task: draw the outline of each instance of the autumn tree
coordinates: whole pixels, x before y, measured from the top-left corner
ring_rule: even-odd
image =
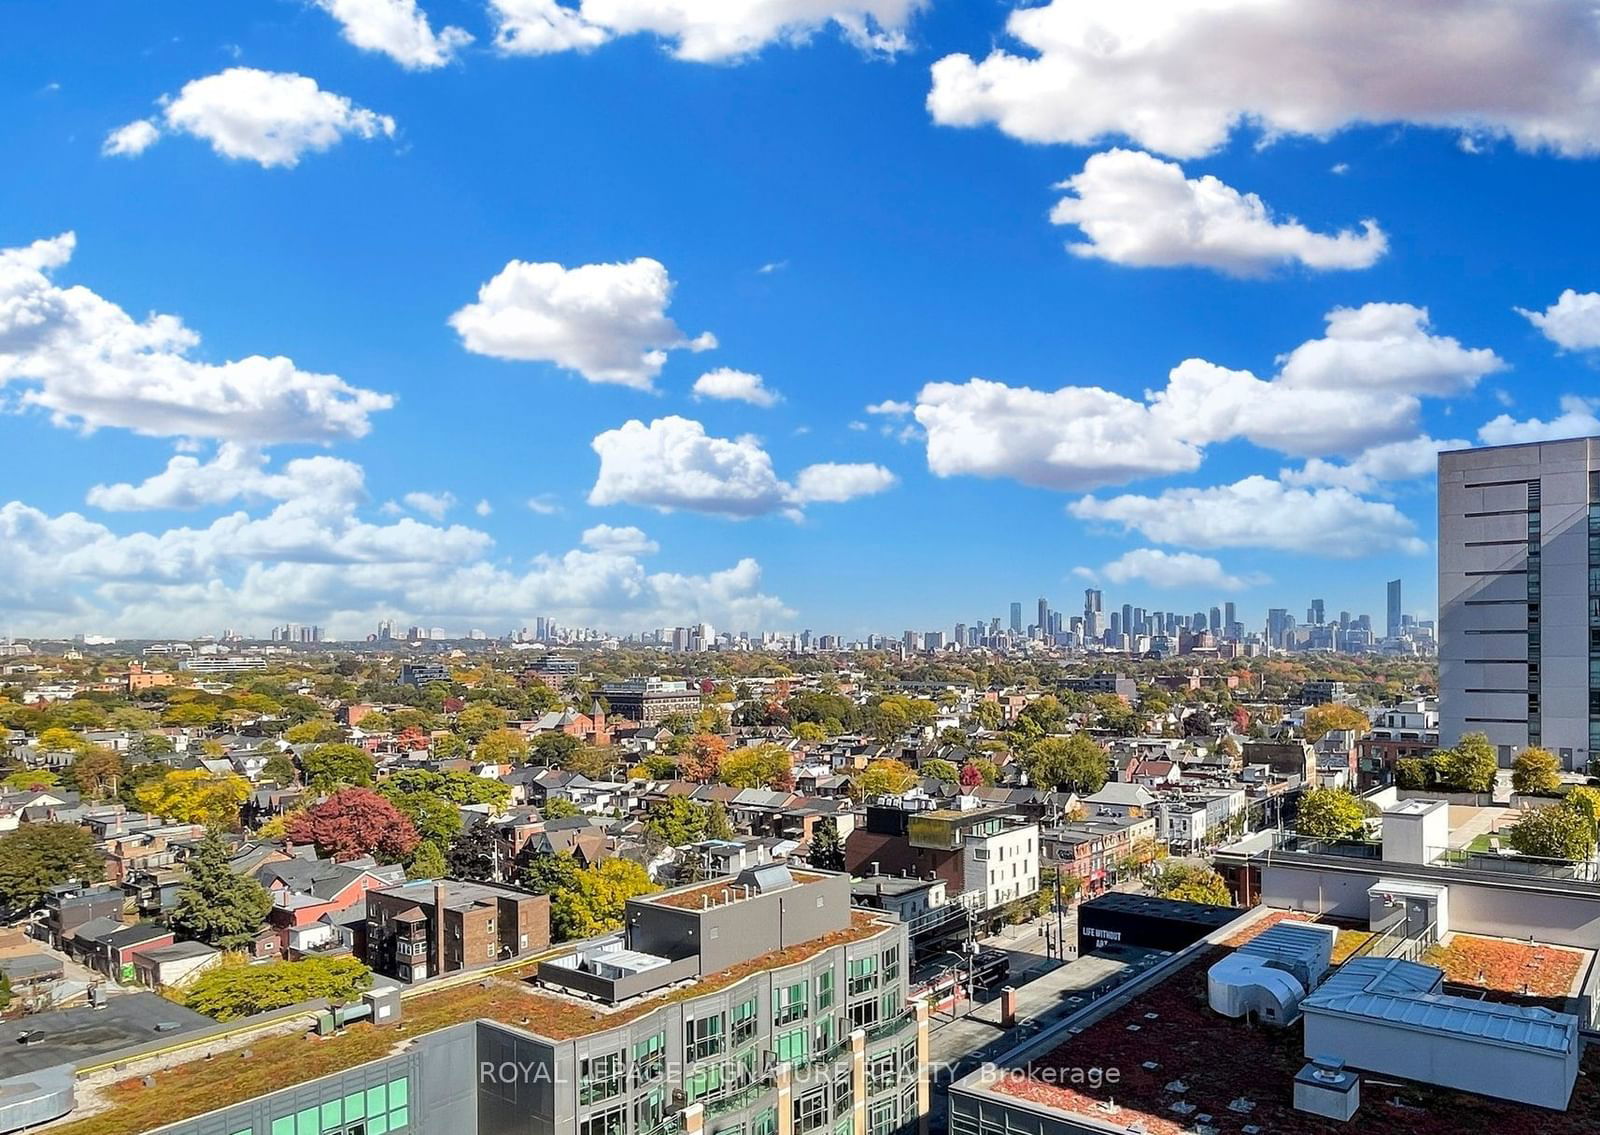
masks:
[[[498,729],[488,733],[478,742],[475,755],[479,761],[496,764],[521,764],[526,760],[529,750],[528,742],[522,733],[509,729]]]
[[[284,731],[283,740],[293,745],[330,743],[340,741],[344,735],[344,729],[331,719],[320,718],[295,724]]]
[[[916,774],[905,763],[893,758],[879,758],[871,761],[861,775],[857,787],[863,799],[886,795],[900,795],[911,789],[917,782]]]
[[[733,750],[723,757],[717,775],[723,783],[736,788],[769,788],[780,792],[793,789],[792,758],[787,750],[777,744],[763,744]]]
[[[1441,786],[1454,791],[1480,793],[1492,792],[1498,772],[1498,762],[1495,750],[1484,733],[1476,732],[1463,735],[1455,748],[1439,750],[1433,757],[1432,764],[1436,776]]]
[[[1031,782],[1037,788],[1050,790],[1055,789],[1087,794],[1099,791],[1109,776],[1107,753],[1090,737],[1082,732],[1067,737],[1046,737],[1034,743],[1021,759]]]
[[[346,743],[320,745],[308,751],[300,760],[308,784],[314,788],[325,789],[341,785],[367,786],[372,783],[376,765],[371,755],[361,747]]]
[[[1355,732],[1357,736],[1364,735],[1370,728],[1370,722],[1366,714],[1352,706],[1340,703],[1326,703],[1307,708],[1304,719],[1304,733],[1306,740],[1314,744],[1331,732],[1345,730]]]
[[[1222,906],[1232,906],[1232,899],[1226,883],[1218,873],[1208,866],[1177,862],[1172,862],[1163,867],[1151,882],[1155,894],[1165,898]]]
[[[455,730],[474,745],[490,733],[504,728],[509,718],[505,711],[498,706],[488,701],[475,701],[464,708],[456,717]]]
[[[1596,845],[1595,827],[1580,810],[1563,806],[1552,806],[1527,811],[1507,833],[1509,845],[1516,851],[1528,855],[1577,861],[1586,860],[1593,855]]]
[[[323,802],[293,816],[285,825],[285,834],[292,842],[313,844],[321,855],[338,860],[347,860],[370,854],[385,862],[401,862],[416,845],[419,837],[411,821],[383,796],[367,788],[347,788],[336,792]]]
[[[1554,793],[1561,786],[1561,769],[1558,759],[1546,749],[1538,747],[1529,747],[1521,751],[1514,760],[1512,767],[1512,782],[1514,791],[1525,795]]]
[[[922,776],[951,784],[955,783],[959,776],[959,771],[953,763],[947,760],[935,758],[920,762],[917,770]]]
[[[172,918],[173,927],[185,935],[223,950],[238,950],[248,946],[261,930],[272,904],[271,896],[259,882],[234,871],[230,865],[228,849],[219,831],[211,829],[185,863],[186,882],[180,893]]]
[[[238,827],[240,808],[251,793],[251,786],[245,778],[232,774],[216,775],[204,769],[167,771],[139,786],[134,793],[138,805],[143,811],[172,821],[198,824],[208,827]]]
[[[15,917],[37,907],[48,889],[71,880],[87,883],[97,882],[103,877],[104,861],[97,850],[93,835],[85,829],[66,823],[46,822],[24,824],[0,837],[0,911]]]
[[[595,866],[577,871],[565,887],[551,893],[551,936],[559,941],[591,937],[619,929],[623,925],[626,901],[661,889],[650,881],[644,866],[623,858],[606,858]]]
[[[228,964],[212,968],[198,977],[188,989],[183,1000],[188,1008],[219,1021],[227,1021],[320,999],[340,1005],[356,1000],[372,983],[369,969],[351,956],[270,962],[264,965]]]
[[[1342,839],[1359,837],[1363,832],[1368,809],[1363,801],[1353,793],[1343,789],[1327,787],[1309,789],[1302,797],[1296,821],[1296,829],[1300,834],[1322,839]]]
[[[725,739],[715,734],[701,733],[690,736],[678,757],[678,767],[683,778],[700,783],[707,783],[718,778],[722,763],[728,751],[728,746]]]

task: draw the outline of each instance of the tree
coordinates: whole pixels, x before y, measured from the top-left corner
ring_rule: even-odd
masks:
[[[226,964],[203,973],[189,988],[183,1000],[187,1007],[221,1022],[315,1000],[326,1000],[340,1006],[354,1000],[371,985],[370,970],[351,956],[270,962],[264,965]]]
[[[367,786],[371,784],[375,770],[375,763],[371,755],[359,746],[346,743],[320,745],[308,751],[301,759],[301,765],[309,785],[320,790],[342,785]]]
[[[445,878],[447,871],[445,857],[433,841],[426,840],[419,842],[406,866],[407,880]]]
[[[1343,730],[1354,731],[1358,736],[1366,734],[1371,724],[1366,714],[1352,706],[1339,703],[1326,703],[1307,708],[1304,718],[1304,733],[1306,740],[1314,744],[1331,732]]]
[[[251,793],[251,786],[244,778],[233,774],[215,775],[204,769],[166,771],[136,788],[134,794],[138,806],[148,813],[178,822],[195,823],[210,827],[234,828],[238,825],[240,808]]]
[[[592,746],[581,746],[568,754],[562,761],[560,766],[563,771],[576,773],[592,780],[597,780],[606,776],[610,770],[613,762],[612,756],[607,750]]]
[[[527,889],[552,898],[575,885],[575,880],[582,870],[573,855],[563,852],[559,853],[540,853],[527,855],[520,867],[522,885]]]
[[[1092,699],[1101,728],[1116,736],[1130,736],[1137,732],[1139,724],[1139,716],[1120,696],[1110,693],[1097,695]]]
[[[4,973],[0,973],[0,1013],[9,1008],[12,1000],[12,990],[9,978]]]
[[[1546,749],[1538,747],[1530,747],[1521,751],[1514,760],[1512,767],[1512,782],[1514,791],[1520,794],[1553,794],[1561,785],[1561,769],[1558,759]]]
[[[575,817],[583,814],[581,809],[572,801],[563,797],[553,797],[548,799],[543,807],[543,815],[546,820],[555,820]]]
[[[378,790],[398,810],[410,820],[419,838],[425,842],[432,842],[439,846],[448,846],[462,830],[462,821],[457,805],[439,794],[427,791],[394,791],[386,784]]]
[[[1417,790],[1424,790],[1430,786],[1433,776],[1433,761],[1423,758],[1401,758],[1395,762],[1396,783],[1399,788]]]
[[[1524,854],[1552,858],[1579,861],[1588,859],[1594,852],[1596,845],[1595,827],[1579,809],[1561,806],[1534,809],[1524,814],[1508,832],[1508,842],[1513,849]]]
[[[497,842],[493,827],[487,819],[479,818],[450,845],[446,858],[446,864],[450,877],[472,881],[492,881],[497,878]]]
[[[621,858],[608,858],[593,867],[577,871],[568,886],[551,893],[551,935],[558,941],[590,937],[618,929],[623,925],[626,900],[659,890],[641,864]]]
[[[811,866],[825,870],[843,871],[845,867],[845,854],[843,844],[839,836],[836,823],[832,818],[819,820],[814,827],[808,860]]]
[[[806,742],[816,742],[825,740],[828,736],[827,729],[821,724],[813,722],[800,722],[793,727],[792,734],[798,740]]]
[[[384,779],[382,791],[398,793],[428,792],[458,805],[487,804],[498,810],[509,802],[511,792],[510,787],[497,780],[458,770],[439,772],[421,769],[403,769]]]
[[[551,767],[557,767],[574,752],[582,747],[582,742],[576,737],[562,732],[545,732],[534,737],[529,748],[528,758],[531,763]]]
[[[858,787],[863,799],[883,795],[898,795],[907,791],[915,785],[917,779],[914,772],[901,761],[891,758],[878,758],[870,762],[858,781]]]
[[[707,818],[705,807],[683,796],[673,796],[650,805],[645,822],[645,830],[654,839],[667,846],[676,847],[706,839]]]
[[[1108,759],[1105,751],[1086,734],[1076,733],[1069,737],[1047,737],[1035,742],[1022,759],[1032,784],[1039,789],[1059,789],[1086,794],[1099,791],[1108,778]]]
[[[791,790],[793,786],[792,757],[783,747],[775,744],[763,744],[734,750],[722,758],[718,776],[722,783],[738,788],[767,788],[777,791]]]
[[[930,778],[952,784],[958,780],[959,771],[953,763],[947,760],[935,758],[920,762],[917,771],[924,777]]]
[[[47,769],[22,768],[8,774],[0,782],[7,789],[17,791],[38,791],[58,787],[60,778],[57,774]]]
[[[339,741],[344,735],[344,729],[331,719],[321,718],[290,726],[283,734],[283,739],[290,744],[319,744]]]
[[[986,730],[997,730],[1004,721],[1004,714],[998,702],[983,701],[979,703],[975,708],[973,716],[977,723]]]
[[[1498,763],[1494,749],[1484,733],[1465,734],[1454,749],[1439,750],[1433,758],[1433,767],[1442,786],[1453,791],[1480,793],[1492,792],[1498,771]]]
[[[1208,866],[1173,862],[1163,867],[1152,882],[1152,888],[1160,897],[1221,906],[1231,906],[1232,902],[1226,883],[1219,874]]]
[[[735,838],[736,833],[725,805],[719,801],[713,801],[706,806],[706,823],[705,834],[707,839],[728,840]]]
[[[40,731],[36,747],[42,752],[48,753],[65,752],[79,753],[86,749],[89,743],[81,736],[71,730],[60,727],[51,727]]]
[[[248,946],[261,930],[272,905],[271,896],[258,881],[232,871],[227,847],[219,831],[211,828],[186,863],[186,883],[180,892],[171,923],[181,933],[223,950],[237,950]]]
[[[509,719],[505,711],[498,706],[488,701],[475,701],[464,708],[457,716],[455,725],[456,731],[470,742],[477,743],[490,733],[504,728]]]
[[[0,910],[15,916],[36,909],[47,889],[72,880],[88,883],[98,882],[103,876],[104,861],[98,853],[93,835],[85,829],[67,823],[47,822],[23,824],[0,838]]]
[[[296,782],[298,771],[293,760],[288,754],[280,752],[273,755],[264,763],[260,775],[263,780],[269,781],[281,787],[291,786]]]
[[[487,734],[477,743],[476,756],[479,761],[496,764],[520,764],[527,759],[529,748],[526,738],[520,732],[509,729],[497,729]]]
[[[1564,807],[1577,811],[1586,817],[1592,826],[1600,827],[1600,789],[1592,786],[1576,786],[1568,790],[1562,801]]]
[[[462,759],[466,757],[470,751],[467,742],[455,734],[449,733],[432,740],[431,745],[432,756],[441,761]]]
[[[1367,812],[1365,804],[1355,794],[1343,789],[1319,786],[1308,791],[1302,796],[1295,828],[1300,834],[1323,839],[1339,839],[1359,837],[1362,833]]]
[[[707,783],[717,778],[728,749],[727,740],[715,734],[699,733],[689,737],[678,759],[678,768],[685,779],[701,783]]]
[[[347,788],[336,792],[320,804],[295,814],[285,825],[285,834],[292,842],[313,844],[321,855],[341,861],[371,854],[386,862],[401,862],[415,846],[419,838],[412,822],[387,799],[368,788]]]

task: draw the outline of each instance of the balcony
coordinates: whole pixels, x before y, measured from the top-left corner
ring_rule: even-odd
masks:
[[[901,1034],[914,1027],[916,1023],[916,1016],[914,1011],[906,1011],[895,1018],[881,1022],[871,1027],[866,1030],[866,1039],[869,1044]]]

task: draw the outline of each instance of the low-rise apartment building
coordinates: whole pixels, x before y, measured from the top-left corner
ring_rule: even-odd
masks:
[[[549,946],[549,897],[498,885],[450,880],[422,881],[366,892],[365,961],[372,969],[401,981],[414,982],[536,952]]]

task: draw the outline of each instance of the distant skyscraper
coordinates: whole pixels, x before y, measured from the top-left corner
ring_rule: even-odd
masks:
[[[1023,629],[1022,603],[1013,601],[1010,605],[1010,629],[1015,633],[1021,633]]]
[[[1102,632],[1101,614],[1102,610],[1102,592],[1097,589],[1085,589],[1084,619],[1084,634],[1090,638],[1098,638]]]
[[[1401,632],[1403,607],[1402,598],[1402,582],[1400,578],[1387,582],[1387,614],[1386,633],[1389,638],[1399,637]]]
[[[1226,637],[1233,638],[1238,637],[1236,628],[1237,616],[1236,604],[1230,600],[1223,605],[1223,632]]]
[[[1121,633],[1128,634],[1132,634],[1134,629],[1134,611],[1131,604],[1125,603],[1121,609]]]
[[[1269,645],[1276,648],[1280,648],[1286,645],[1285,638],[1293,624],[1292,620],[1285,608],[1273,608],[1268,610],[1267,623],[1267,636]]]
[[[1223,629],[1223,613],[1220,607],[1214,606],[1209,609],[1208,618],[1209,628],[1213,634],[1221,636]]]
[[[1315,626],[1319,626],[1325,624],[1325,608],[1324,599],[1313,599],[1307,614],[1307,622]]]
[[[1042,635],[1049,633],[1049,605],[1046,598],[1040,597],[1037,601],[1037,619],[1036,624]]]

